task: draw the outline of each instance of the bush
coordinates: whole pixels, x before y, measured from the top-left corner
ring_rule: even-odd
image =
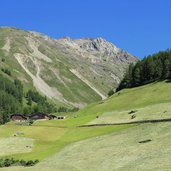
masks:
[[[114,90],[110,90],[108,93],[108,95],[109,97],[113,95],[114,94]]]
[[[68,109],[65,107],[59,107],[58,112],[61,113],[59,112],[63,113],[61,112],[67,112]]]
[[[31,160],[27,161],[23,160],[15,160],[12,158],[7,158],[5,159],[0,159],[0,168],[5,167],[9,167],[14,165],[25,166],[33,166],[39,162],[39,160]]]
[[[5,68],[6,69],[2,68],[1,71],[10,76],[11,76],[11,71],[9,69]]]
[[[33,166],[34,165],[34,161],[30,160],[26,162],[25,165],[26,166]]]
[[[0,60],[3,62],[5,62],[5,59],[3,58]]]
[[[35,122],[33,120],[29,120],[29,125],[31,125]]]

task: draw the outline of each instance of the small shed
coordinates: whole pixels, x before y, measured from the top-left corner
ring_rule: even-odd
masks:
[[[50,116],[49,114],[50,120],[54,119],[57,119],[57,116],[51,114]]]
[[[11,120],[14,121],[23,121],[27,120],[27,117],[23,116],[25,115],[19,114],[12,114],[10,117]]]

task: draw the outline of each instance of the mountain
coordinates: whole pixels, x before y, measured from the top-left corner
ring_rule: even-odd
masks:
[[[123,50],[118,48],[104,39],[103,38],[91,39],[72,39],[67,37],[56,40],[40,33],[30,31],[26,31],[14,28],[6,27],[0,27],[0,55],[1,61],[0,65],[1,69],[0,73],[4,74],[3,69],[10,71],[11,75],[5,75],[11,79],[19,79],[24,85],[24,90],[32,89],[36,89],[43,95],[50,99],[59,105],[72,106],[80,108],[88,104],[101,99],[105,99],[109,90],[117,87],[128,65],[137,61],[138,59]]]

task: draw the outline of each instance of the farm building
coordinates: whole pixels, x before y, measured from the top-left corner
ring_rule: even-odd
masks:
[[[50,119],[65,119],[65,116],[61,116],[49,115]]]
[[[11,120],[14,121],[23,121],[28,119],[28,118],[21,114],[12,114],[10,117]]]
[[[17,114],[12,114],[10,117],[11,120],[14,121],[19,121],[34,120],[45,120],[60,119],[65,119],[65,116],[61,116],[49,115],[41,112],[37,112],[32,114],[25,116],[27,115]]]
[[[31,120],[37,120],[44,119],[49,120],[50,118],[51,117],[47,114],[39,112],[37,112],[35,113],[30,115],[29,118]]]

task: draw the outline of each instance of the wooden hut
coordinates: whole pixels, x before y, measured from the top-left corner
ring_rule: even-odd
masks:
[[[57,116],[51,114],[50,116],[49,114],[50,119],[52,120],[53,119],[57,119]]]
[[[10,117],[11,120],[14,121],[24,121],[28,119],[27,117],[21,114],[12,114]]]

